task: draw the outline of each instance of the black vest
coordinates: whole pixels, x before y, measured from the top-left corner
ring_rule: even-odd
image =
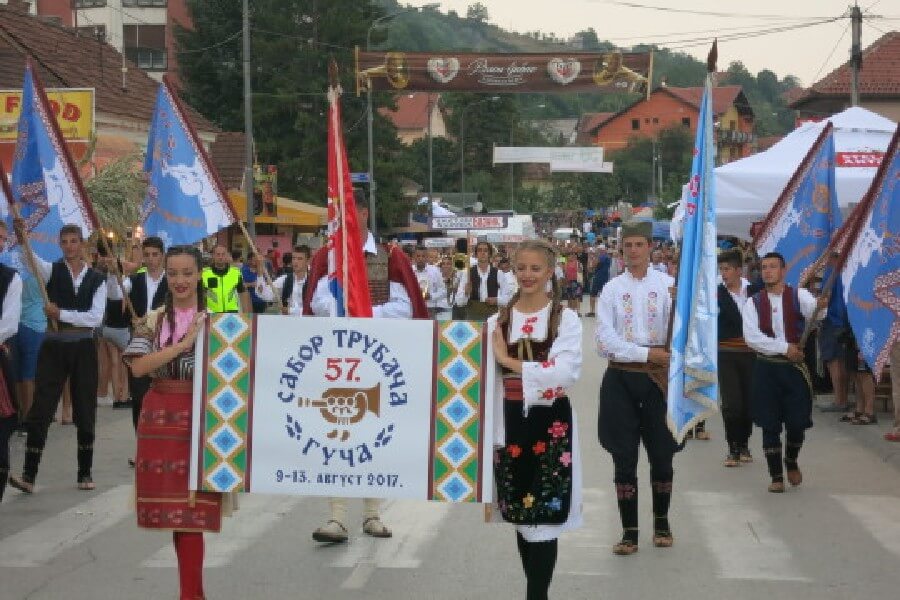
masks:
[[[718,341],[739,338],[743,338],[743,332],[742,307],[739,307],[730,293],[724,284],[718,284],[718,304],[719,308],[718,323]],[[752,296],[761,289],[761,286],[750,284],[747,289],[748,298]]]
[[[63,259],[52,263],[51,275],[46,287],[49,299],[62,310],[72,310],[80,312],[85,312],[91,309],[94,295],[98,288],[105,283],[105,275],[90,267],[85,265],[86,270],[77,294],[75,292],[74,283],[68,268]]]
[[[295,276],[293,272],[287,274],[281,294],[281,299],[282,305],[287,305],[291,297],[294,288]],[[301,300],[305,298],[308,280],[309,280],[308,275],[304,280],[300,296]]]
[[[2,315],[3,307],[7,292],[15,274],[18,272],[14,269],[0,263],[0,315]]]
[[[136,316],[142,318],[145,314],[145,308],[147,305],[147,272],[141,272],[130,276],[131,284],[131,290],[129,293],[129,297]],[[163,275],[159,285],[152,299],[150,309],[154,310],[163,305],[168,289],[166,276]]]
[[[487,300],[487,298],[481,298],[480,293],[481,277],[477,265],[470,267],[470,279],[472,291],[471,295],[471,299],[483,302]],[[498,274],[499,272],[497,268],[490,266],[486,283],[488,298],[494,298],[498,297],[499,289]]]

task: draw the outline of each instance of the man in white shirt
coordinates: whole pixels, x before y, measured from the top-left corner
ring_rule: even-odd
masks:
[[[48,430],[67,379],[71,379],[71,386],[74,421],[77,428],[78,490],[93,490],[95,486],[91,476],[97,403],[98,363],[94,331],[102,323],[106,307],[107,287],[104,275],[87,265],[83,258],[83,235],[80,226],[70,224],[62,227],[59,233],[59,244],[64,258],[51,264],[36,256],[38,275],[46,284],[49,301],[44,308],[49,321],[57,323],[57,331],[48,328],[38,356],[34,401],[26,418],[27,436],[25,461],[22,476],[10,476],[8,484],[28,494],[32,493]],[[15,219],[16,236],[26,237],[24,221]]]
[[[627,270],[608,282],[599,296],[595,312],[597,320],[596,340],[599,354],[610,361],[601,385],[598,424],[599,442],[612,456],[615,467],[614,481],[623,531],[622,540],[613,546],[613,553],[629,556],[638,550],[638,505],[637,468],[639,445],[643,441],[650,465],[654,522],[654,546],[669,547],[675,543],[668,520],[673,478],[673,455],[683,447],[677,444],[666,424],[666,388],[669,353],[666,348],[669,317],[672,306],[670,290],[674,283],[672,277],[650,268],[651,223],[636,222],[622,225],[622,244]]]
[[[468,277],[457,292],[456,301],[457,306],[468,305],[467,318],[476,321],[485,321],[491,316],[496,313],[500,305],[506,305],[513,295],[507,283],[506,277],[500,277],[500,271],[491,264],[494,248],[487,242],[479,242],[476,246],[475,255],[478,263],[468,270]]]
[[[805,430],[811,427],[812,391],[810,376],[804,361],[804,352],[800,345],[806,322],[814,317],[817,306],[824,307],[828,299],[824,295],[818,300],[806,289],[795,289],[784,282],[786,270],[784,257],[774,251],[761,258],[761,274],[765,288],[755,294],[745,302],[742,312],[744,337],[748,346],[757,352],[757,360],[753,370],[752,397],[752,411],[755,424],[763,430],[763,448],[772,481],[767,489],[774,493],[784,493],[784,469],[792,486],[800,485],[803,477],[796,460],[805,438]],[[781,434],[782,428],[786,430],[783,469]]]
[[[273,283],[274,291],[267,286],[258,287],[257,294],[265,302],[274,302],[276,295],[280,296],[281,313],[287,315],[304,316],[304,298],[306,293],[309,263],[311,254],[310,248],[305,245],[297,245],[291,253],[291,273],[279,276]]]
[[[439,267],[429,263],[427,250],[422,246],[417,246],[414,253],[413,272],[418,282],[428,309],[429,318],[436,319],[450,308],[447,300],[448,294]]]
[[[395,245],[387,247],[379,246],[367,226],[369,216],[368,201],[362,190],[354,189],[354,201],[356,205],[360,239],[364,240],[363,249],[365,256],[373,318],[428,318],[428,313],[409,261],[401,249]],[[334,316],[338,315],[336,300],[329,289],[328,270],[328,249],[325,245],[312,259],[308,277],[310,281],[304,300],[306,313],[318,316]],[[347,498],[329,497],[330,517],[325,524],[314,531],[312,536],[315,541],[326,543],[340,543],[348,541],[347,518]],[[363,530],[367,535],[378,538],[388,538],[393,534],[381,521],[379,512],[381,503],[379,499],[364,498]]]

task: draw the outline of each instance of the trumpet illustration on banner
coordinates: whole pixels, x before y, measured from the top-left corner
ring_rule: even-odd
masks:
[[[377,77],[383,77],[387,79],[391,86],[395,89],[403,89],[407,87],[410,82],[410,68],[405,53],[401,52],[386,52],[383,65],[374,67],[360,71],[357,67],[357,91],[368,89],[371,84],[370,80]]]
[[[323,393],[323,398],[316,399],[308,398],[298,398],[298,408],[319,408],[322,416],[327,422],[336,425],[335,429],[327,434],[327,438],[334,439],[340,435],[340,441],[346,441],[350,435],[348,428],[352,425],[360,422],[368,412],[380,417],[380,382],[373,387],[367,389],[353,388],[328,388]]]

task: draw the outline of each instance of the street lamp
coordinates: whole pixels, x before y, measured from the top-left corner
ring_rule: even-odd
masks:
[[[483,99],[479,101],[465,106],[460,113],[460,167],[461,171],[460,190],[461,194],[465,194],[465,175],[464,154],[465,132],[465,115],[467,110],[479,104],[487,102],[495,102],[499,100],[500,96],[491,96],[493,97]],[[463,197],[460,201],[464,201]]]
[[[367,141],[368,151],[369,204],[370,226],[373,236],[377,236],[377,222],[375,200],[376,183],[374,177],[373,120],[374,122],[372,99],[371,81],[367,81],[367,125],[368,137]],[[410,7],[409,8],[385,15],[373,21],[367,30],[366,41],[366,52],[371,50],[371,33],[381,23],[410,12],[416,12],[420,8]],[[440,2],[434,2],[421,6],[422,10],[440,8]]]

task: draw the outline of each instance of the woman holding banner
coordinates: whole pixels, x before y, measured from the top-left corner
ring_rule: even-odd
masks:
[[[166,253],[165,270],[169,287],[163,307],[148,313],[145,325],[136,328],[124,355],[134,377],[149,375],[152,379],[151,388],[144,398],[137,430],[136,480],[137,520],[140,528],[171,530],[178,563],[181,600],[204,599],[202,579],[204,545],[203,531],[220,531],[222,515],[231,511],[230,495],[188,491],[193,397],[194,345],[206,318],[204,286],[201,277],[201,254],[193,247],[175,246]]]
[[[504,399],[495,405],[495,476],[497,507],[504,520],[516,525],[518,549],[527,581],[527,600],[546,600],[557,557],[557,538],[561,533],[579,527],[582,521],[581,464],[575,418],[566,390],[579,379],[582,359],[582,325],[575,311],[564,307],[556,294],[548,301],[547,284],[558,285],[554,276],[556,254],[552,246],[542,241],[526,241],[520,245],[513,263],[519,288],[509,303],[487,322],[492,332],[495,357],[502,372],[502,393],[499,389],[494,397]]]

